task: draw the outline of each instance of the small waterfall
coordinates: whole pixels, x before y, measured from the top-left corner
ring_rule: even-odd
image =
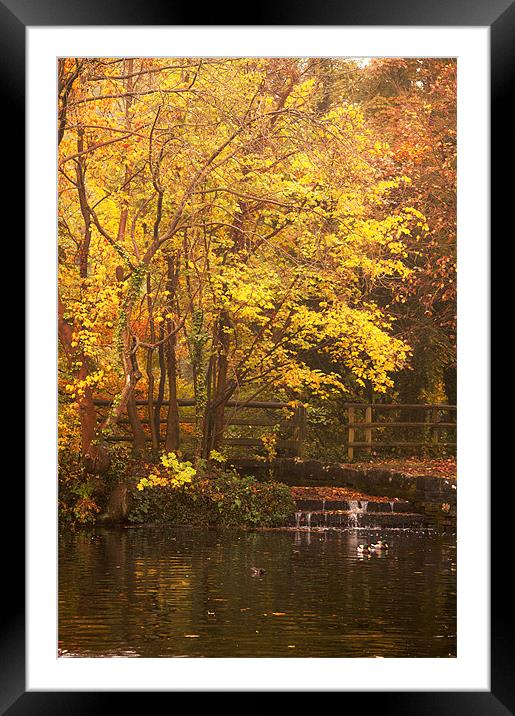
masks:
[[[297,511],[295,512],[296,528],[298,528],[300,527],[300,523],[302,512],[303,511]]]
[[[393,514],[394,510],[394,501],[390,501],[389,503],[390,505],[390,509]]]
[[[306,523],[309,530],[311,527],[311,512],[307,512],[306,515]]]
[[[359,519],[360,515],[367,511],[368,501],[362,501],[350,500],[349,503],[350,512],[349,517],[349,527],[353,528],[357,528],[359,525]]]
[[[349,527],[358,527],[358,519],[359,501],[349,500],[350,515],[349,516]]]

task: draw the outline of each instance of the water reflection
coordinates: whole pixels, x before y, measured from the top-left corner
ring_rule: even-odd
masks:
[[[133,528],[67,536],[60,541],[59,572],[59,645],[64,656],[221,657],[448,657],[456,655],[455,621],[456,605],[454,537],[404,530],[385,530],[380,534],[391,545],[388,554],[375,553],[369,558],[355,555],[358,543],[376,541],[379,534],[373,531],[241,531],[233,530]],[[252,566],[266,570],[265,576],[254,576]]]

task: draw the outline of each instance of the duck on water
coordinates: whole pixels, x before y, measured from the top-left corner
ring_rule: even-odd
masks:
[[[359,544],[357,547],[357,553],[361,555],[366,554],[370,554],[374,552],[386,552],[389,548],[387,543],[380,539],[375,543],[367,544],[369,543]]]
[[[252,576],[262,576],[266,574],[266,570],[262,568],[258,567],[251,567],[251,572]]]

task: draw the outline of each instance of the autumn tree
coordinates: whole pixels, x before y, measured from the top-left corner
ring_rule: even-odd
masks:
[[[402,285],[392,309],[397,318],[397,328],[413,347],[413,370],[402,377],[399,386],[407,403],[419,400],[456,402],[456,240],[457,220],[456,205],[457,137],[456,118],[456,61],[452,59],[380,59],[370,63],[363,74],[362,90],[365,110],[375,131],[381,131],[392,150],[392,174],[403,173],[410,177],[411,181],[402,198],[424,214],[428,227],[425,233],[416,232],[407,240],[408,264],[412,270],[408,280]]]
[[[179,449],[178,396],[195,398],[196,455],[206,458],[220,445],[227,422],[227,402],[236,397],[242,404],[258,396],[283,396],[291,402],[348,395],[357,386],[383,393],[393,389],[393,376],[406,365],[410,350],[408,338],[395,325],[396,299],[409,289],[417,264],[411,258],[414,246],[427,240],[428,226],[408,168],[374,126],[380,113],[342,95],[343,85],[330,85],[339,63],[297,58],[196,59],[192,58],[68,59],[60,63],[59,146],[59,205],[61,388],[81,414],[82,451],[86,468],[95,473],[108,468],[108,440],[126,414],[138,452],[145,450],[144,423],[149,426],[151,448],[155,455],[163,442],[167,450]],[[102,420],[95,419],[93,395],[112,395],[112,408]],[[353,63],[339,66],[348,82],[364,69]],[[145,419],[136,410],[135,398],[146,400]],[[168,403],[164,434],[161,429],[161,405]]]

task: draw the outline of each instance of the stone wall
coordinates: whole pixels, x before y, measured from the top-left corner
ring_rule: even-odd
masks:
[[[344,464],[327,464],[314,460],[302,460],[298,458],[284,458],[275,460],[272,471],[274,479],[293,486],[332,486],[351,487],[368,494],[409,500],[417,510],[444,524],[454,522],[456,518],[457,486],[454,480],[428,475],[413,476],[380,467],[357,468]],[[241,473],[250,474],[259,479],[268,479],[270,470],[264,465],[250,460],[240,460],[233,463]]]

